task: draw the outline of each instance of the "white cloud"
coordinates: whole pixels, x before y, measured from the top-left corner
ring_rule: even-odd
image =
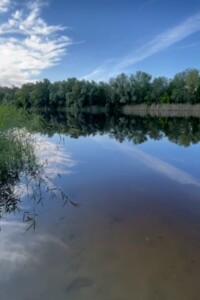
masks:
[[[128,156],[134,161],[138,161],[154,172],[156,172],[165,176],[174,181],[184,185],[193,185],[199,188],[200,188],[200,180],[189,173],[165,161],[145,152],[138,147],[128,143],[122,143],[122,144],[116,141],[100,136],[95,136],[93,139],[104,147],[111,150],[114,148],[118,148]]]
[[[178,168],[169,163],[155,157],[151,155],[146,153],[138,148],[134,147],[133,148],[124,146],[124,150],[135,159],[137,159],[147,167],[153,170],[154,171],[166,176],[170,179],[175,181],[181,184],[192,185],[196,186],[196,187],[200,188],[200,183],[198,179],[194,177],[190,174],[189,173]]]
[[[0,272],[0,281],[7,280],[8,280],[13,273],[21,266],[25,264],[33,258],[35,257],[31,257],[27,250],[22,243],[22,241],[20,238],[25,231],[26,227],[25,228],[26,224],[21,224],[15,221],[10,220],[12,221],[8,222],[0,222],[1,229],[2,229],[1,233],[0,256],[0,263],[1,267]]]
[[[41,11],[41,5],[38,1],[34,1],[29,4],[29,8],[24,7],[22,10],[17,10],[11,14],[7,22],[0,24],[0,55],[1,59],[0,66],[0,81],[1,85],[20,85],[28,81],[37,79],[37,76],[45,69],[57,64],[61,58],[66,52],[66,47],[73,43],[68,36],[58,34],[66,28],[59,25],[49,25],[40,17]],[[5,5],[10,2],[5,0],[4,1],[4,6],[0,5],[0,12],[2,7],[9,7]]]
[[[0,0],[0,13],[3,13],[7,12],[8,9],[10,5],[10,0]]]
[[[38,160],[39,164],[44,165],[44,163],[46,165],[45,170],[45,173],[52,179],[58,177],[58,174],[63,175],[67,175],[72,173],[72,168],[78,163],[72,157],[72,156],[64,147],[63,143],[57,144],[49,140],[48,138],[44,137],[38,139],[36,135],[35,142],[35,154]],[[44,162],[48,161],[47,165]]]
[[[166,31],[152,39],[151,41],[135,50],[134,52],[124,57],[117,63],[112,65],[113,66],[104,64],[84,77],[85,79],[90,80],[95,80],[99,81],[101,80],[105,80],[122,72],[126,71],[126,69],[151,56],[159,52],[168,48],[174,44],[188,37],[194,33],[200,31],[200,12],[199,14],[194,15],[179,25]]]
[[[24,235],[26,231],[27,224],[18,222],[13,220],[6,221],[0,221],[1,232],[0,255],[0,283],[4,282],[12,277],[16,272],[20,272],[20,270],[23,270],[31,265],[32,266],[37,265],[41,263],[41,255],[45,249],[50,249],[54,244],[58,250],[66,252],[69,248],[68,244],[57,236],[55,236],[49,233],[37,234],[31,236],[31,240],[27,237],[25,240]],[[36,257],[35,253],[39,254]]]
[[[184,185],[193,185],[199,188],[200,188],[200,181],[192,175],[189,173],[165,161],[147,153],[139,149],[138,147],[134,146],[130,146],[127,144],[118,144],[118,147],[124,152],[128,155],[135,160],[137,160],[148,168],[167,177],[172,180]]]
[[[182,49],[195,47],[200,46],[200,42],[196,42],[194,43],[188,44],[176,47],[176,49]]]

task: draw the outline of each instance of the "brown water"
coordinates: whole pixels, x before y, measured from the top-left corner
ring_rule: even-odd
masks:
[[[53,167],[62,177],[54,177],[55,181],[75,203],[80,203],[80,207],[76,208],[69,204],[63,206],[59,199],[46,199],[44,203],[36,207],[37,217],[36,229],[26,232],[27,224],[22,222],[19,215],[12,215],[1,221],[0,246],[0,288],[2,300],[62,300],[66,299],[77,300],[200,300],[200,164],[199,159],[200,143],[186,148],[169,142],[166,138],[156,141],[150,139],[141,145],[135,145],[131,142],[120,143],[106,135],[98,135],[74,139],[64,136],[60,137],[56,134],[51,138],[43,137],[48,146],[59,143],[59,150],[50,167],[50,173],[54,178]],[[21,204],[28,210],[33,206],[30,202],[25,201]]]

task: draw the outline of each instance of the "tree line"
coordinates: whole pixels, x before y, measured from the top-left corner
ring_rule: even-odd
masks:
[[[107,110],[119,108],[125,105],[132,105],[145,103],[149,105],[154,104],[186,103],[195,104],[200,103],[200,72],[196,69],[188,69],[178,73],[171,79],[164,77],[158,77],[154,78],[149,74],[145,72],[139,71],[129,76],[123,73],[114,78],[112,78],[107,82],[100,82],[81,80],[74,78],[70,78],[66,80],[54,82],[52,83],[47,79],[33,83],[27,83],[20,87],[0,87],[0,103],[11,103],[19,107],[28,108],[42,108],[40,107],[55,109],[63,108],[72,109],[85,109],[93,107],[102,107]]]

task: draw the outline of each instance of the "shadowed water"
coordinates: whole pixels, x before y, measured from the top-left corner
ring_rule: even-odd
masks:
[[[48,159],[48,166],[45,164],[45,174],[54,182],[56,189],[56,198],[49,196],[46,189],[41,203],[37,203],[24,192],[17,204],[18,210],[9,211],[1,220],[0,247],[0,278],[1,298],[5,300],[38,300],[42,299],[99,300],[199,300],[200,256],[200,167],[199,159],[200,147],[200,119],[149,118],[84,115],[75,116],[62,114],[56,119],[48,120],[44,115],[39,127],[31,130],[37,147],[33,146],[36,161]],[[29,224],[23,221],[23,213],[35,211],[35,229],[26,230]],[[59,188],[75,203],[81,204],[78,208],[68,202],[65,206]],[[19,186],[19,180],[14,183]]]

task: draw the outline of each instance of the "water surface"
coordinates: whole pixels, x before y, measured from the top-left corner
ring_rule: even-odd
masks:
[[[56,198],[46,196],[41,203],[34,202],[34,199],[27,198],[26,191],[21,197],[21,211],[8,214],[1,220],[0,247],[0,278],[1,298],[5,300],[38,300],[43,299],[102,300],[168,300],[199,300],[200,256],[200,166],[199,158],[200,146],[197,136],[199,137],[199,119],[195,119],[192,124],[187,119],[171,120],[162,120],[160,129],[153,120],[137,119],[115,120],[110,127],[101,118],[96,122],[81,123],[82,129],[86,126],[85,133],[74,122],[64,122],[50,133],[37,133],[35,137],[40,146],[37,150],[37,155],[49,160],[47,170],[48,174],[57,186],[75,203],[81,204],[78,208],[69,203],[63,206],[63,200],[58,192]],[[34,210],[35,214],[36,224],[27,231],[28,223],[23,221],[22,211],[29,212]],[[115,128],[125,121],[124,130]],[[63,128],[68,130],[63,135]],[[54,148],[54,155],[50,154]],[[172,124],[177,128],[176,132]]]

